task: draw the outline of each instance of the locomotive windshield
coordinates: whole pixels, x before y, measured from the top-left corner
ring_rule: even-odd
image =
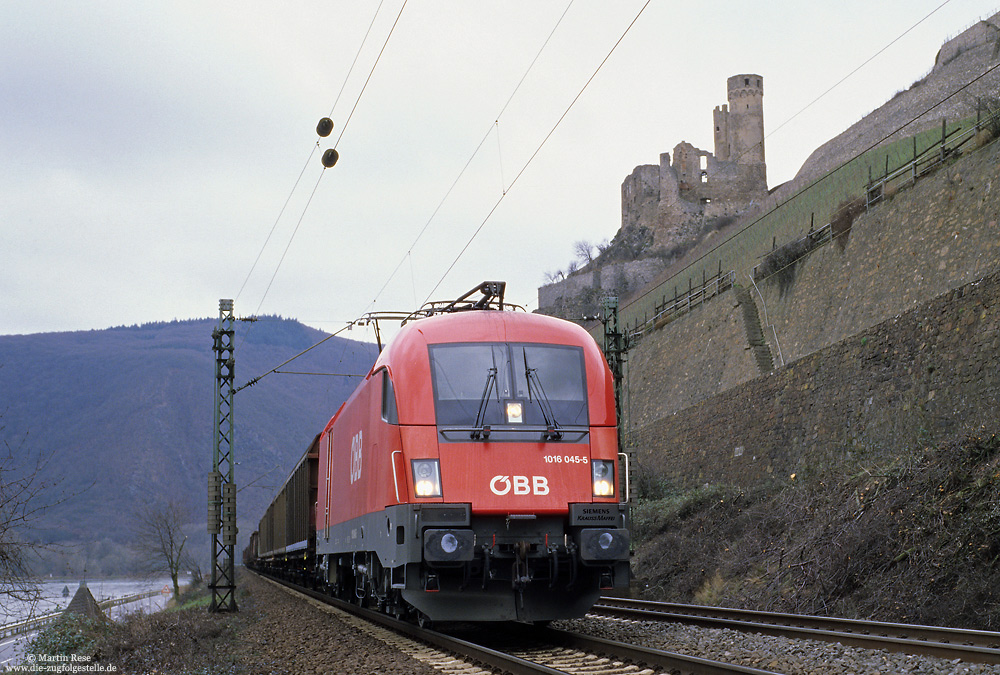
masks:
[[[435,401],[437,424],[474,427],[489,426],[587,426],[588,420],[583,352],[580,347],[509,343],[455,343],[429,346]]]

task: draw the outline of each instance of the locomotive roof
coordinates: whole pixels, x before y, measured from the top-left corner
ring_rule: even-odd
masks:
[[[444,314],[407,323],[373,365],[373,372],[392,359],[394,353],[410,347],[415,342],[431,344],[470,342],[536,342],[597,347],[592,336],[581,327],[571,322],[545,315],[511,311],[481,310]]]

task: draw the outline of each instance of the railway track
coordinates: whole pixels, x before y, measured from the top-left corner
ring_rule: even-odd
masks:
[[[660,673],[682,673],[686,675],[776,675],[771,671],[714,661],[547,628],[531,627],[516,627],[510,630],[491,630],[487,640],[483,630],[474,631],[471,639],[460,637],[454,633],[422,628],[378,612],[359,607],[284,581],[263,577],[337,614],[339,618],[362,631],[421,661],[446,672],[467,675],[501,672],[517,675],[564,675],[568,673],[597,673],[611,675],[652,675]]]
[[[649,621],[675,622],[709,628],[721,628],[787,638],[826,641],[866,649],[880,649],[892,652],[933,657],[949,660],[959,660],[971,663],[1000,664],[1000,633],[994,632],[868,621],[677,604],[608,597],[602,597],[590,612],[594,615]]]

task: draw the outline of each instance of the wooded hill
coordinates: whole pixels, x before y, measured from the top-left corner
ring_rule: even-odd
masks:
[[[145,504],[179,500],[189,513],[189,545],[202,561],[208,561],[207,506],[207,475],[212,462],[214,373],[212,332],[218,321],[206,319],[67,333],[0,336],[0,440],[6,441],[20,466],[31,469],[39,457],[47,460],[40,474],[46,486],[36,503],[53,503],[25,536],[57,546],[34,565],[40,573],[102,575],[128,572],[134,561],[122,545],[128,542],[137,511]],[[356,377],[273,374],[235,396],[237,486],[246,486],[237,497],[241,548],[263,510],[309,443],[361,380]],[[294,320],[265,316],[254,324],[236,324],[236,386],[269,370],[327,336]],[[374,344],[337,338],[332,338],[287,367],[299,372],[366,374],[378,353]]]

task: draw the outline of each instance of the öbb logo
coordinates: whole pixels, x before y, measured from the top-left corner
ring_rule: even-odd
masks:
[[[362,470],[362,431],[360,431],[352,438],[351,453],[350,483],[354,483],[360,479]]]
[[[512,490],[514,495],[526,495],[530,493],[537,495],[545,495],[549,494],[549,487],[547,483],[547,477],[543,476],[531,476],[530,479],[526,476],[512,476],[496,475],[490,482],[490,488],[493,493],[499,496],[503,496],[509,494]]]

